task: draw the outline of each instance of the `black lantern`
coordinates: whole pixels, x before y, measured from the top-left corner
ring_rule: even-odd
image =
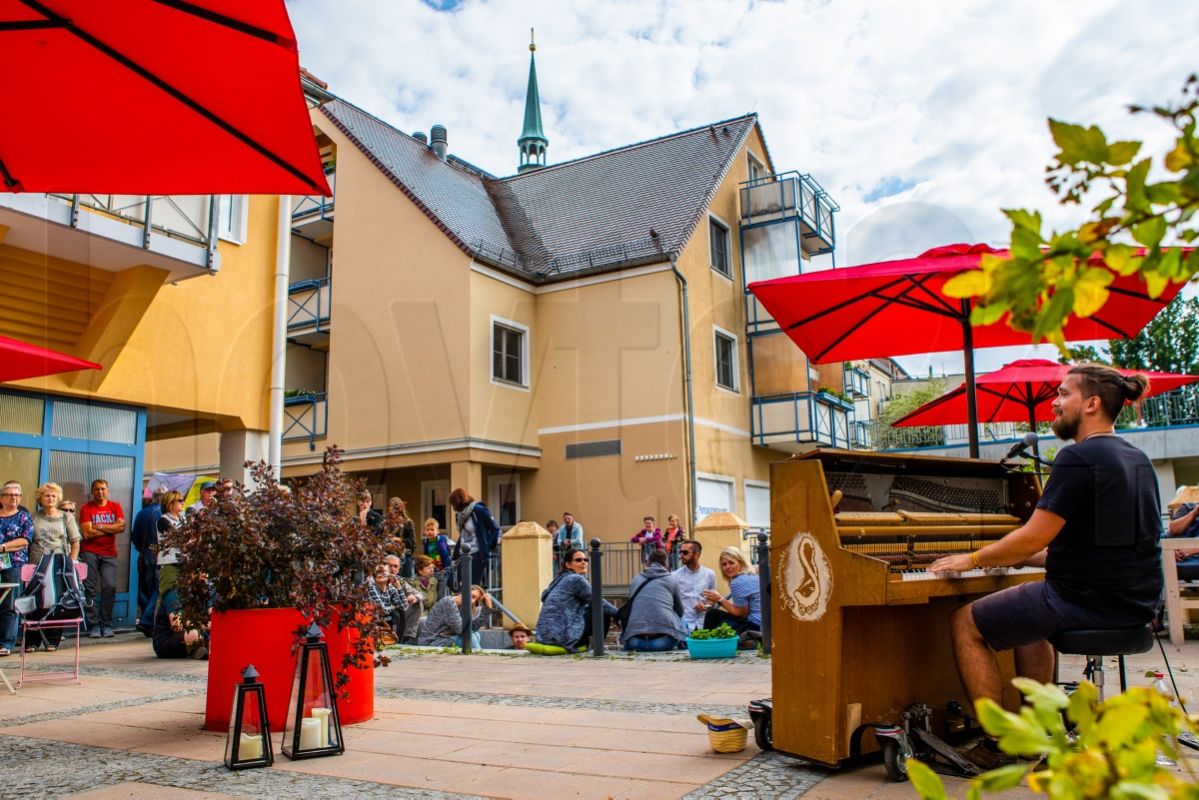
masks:
[[[243,681],[236,686],[230,718],[230,724],[225,753],[225,765],[232,770],[271,766],[274,762],[270,738],[270,730],[263,684],[257,681],[258,674],[251,664],[242,673]]]
[[[282,752],[292,760],[342,754],[344,750],[327,647],[320,630],[314,623],[309,629],[298,658],[285,729],[281,745]]]

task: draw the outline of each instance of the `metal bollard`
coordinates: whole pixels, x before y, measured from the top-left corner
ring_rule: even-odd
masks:
[[[601,541],[596,538],[591,540],[590,553],[590,579],[592,588],[591,603],[591,635],[592,653],[596,656],[603,656],[605,652],[604,645],[604,613],[602,591],[602,562]]]
[[[772,651],[771,612],[772,608],[771,592],[770,547],[767,533],[761,530],[757,536],[758,541],[757,546],[761,612],[761,631],[763,652],[769,655]]]
[[[462,622],[462,629],[461,638],[463,654],[471,654],[471,640],[473,631],[472,622],[473,618],[471,605],[472,593],[472,561],[471,554],[463,552],[459,561],[459,567],[460,589],[462,601],[460,610]]]

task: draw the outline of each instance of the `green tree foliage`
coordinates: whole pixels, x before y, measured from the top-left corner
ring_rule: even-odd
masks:
[[[1059,364],[1083,364],[1092,363],[1110,365],[1111,361],[1109,357],[1094,346],[1090,345],[1080,345],[1066,348],[1066,352],[1059,357]]]
[[[1033,791],[1046,794],[1052,800],[1082,800],[1086,798],[1122,798],[1126,800],[1199,800],[1198,777],[1184,759],[1181,773],[1156,764],[1159,751],[1179,761],[1177,738],[1180,731],[1194,730],[1194,719],[1188,719],[1168,698],[1149,687],[1136,687],[1100,702],[1095,685],[1085,681],[1069,696],[1056,686],[1017,677],[1013,682],[1025,696],[1025,703],[1018,713],[1008,712],[986,698],[976,703],[976,713],[985,730],[998,738],[1001,750],[1029,760],[992,770],[972,780],[967,795],[968,800],[976,800],[984,793],[1000,792],[1026,782]],[[946,791],[939,777],[926,765],[909,759],[906,766],[914,788],[923,800],[946,800]],[[1044,759],[1044,769],[1032,770],[1037,759]],[[1073,736],[1066,732],[1065,718],[1074,726]]]
[[[1152,297],[1159,297],[1169,283],[1189,281],[1199,270],[1199,251],[1166,246],[1170,241],[1194,242],[1199,235],[1195,214],[1199,207],[1199,141],[1195,134],[1199,111],[1199,79],[1194,74],[1185,82],[1179,102],[1150,109],[1130,107],[1132,114],[1148,113],[1174,128],[1174,144],[1155,166],[1151,157],[1138,158],[1143,144],[1138,141],[1109,141],[1103,130],[1049,119],[1050,132],[1059,150],[1048,172],[1047,183],[1063,205],[1079,205],[1095,197],[1101,198],[1090,210],[1089,218],[1076,229],[1045,234],[1040,213],[1026,210],[1004,210],[1012,225],[1009,257],[984,255],[977,270],[967,271],[945,284],[946,294],[976,300],[972,320],[977,325],[995,323],[1008,314],[1011,327],[1031,333],[1033,341],[1051,341],[1064,350],[1063,328],[1072,316],[1087,317],[1097,312],[1109,299],[1109,286],[1117,276],[1140,275]],[[1150,182],[1150,170],[1155,167],[1164,180]]]
[[[879,416],[874,439],[874,446],[879,449],[905,447],[936,446],[944,444],[944,430],[941,426],[908,428],[892,428],[891,424],[921,406],[941,396],[945,391],[944,381],[934,378],[927,383],[904,392],[894,393]]]
[[[1180,373],[1199,374],[1199,298],[1177,298],[1163,309],[1135,338],[1124,340],[1111,340],[1109,345],[1113,362],[1124,368]]]

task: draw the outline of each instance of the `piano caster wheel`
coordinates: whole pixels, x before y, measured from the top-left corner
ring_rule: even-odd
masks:
[[[755,742],[760,750],[764,752],[768,752],[773,750],[772,737],[772,720],[770,714],[762,714],[754,717],[754,734]]]
[[[908,780],[907,767],[907,760],[911,753],[905,753],[897,739],[879,737],[879,743],[882,751],[884,767],[888,778],[894,782],[903,782]]]

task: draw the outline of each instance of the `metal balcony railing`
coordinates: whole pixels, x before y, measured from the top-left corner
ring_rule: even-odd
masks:
[[[301,224],[321,220],[331,220],[333,217],[336,192],[336,171],[326,171],[326,179],[334,196],[326,197],[319,195],[300,196],[293,198],[292,219],[294,224]]]
[[[844,377],[845,393],[855,399],[863,399],[869,397],[869,376],[862,368],[846,366],[844,373]]]
[[[788,449],[794,445],[816,443],[834,447],[849,447],[851,443],[849,423],[853,410],[852,404],[827,393],[806,391],[790,394],[756,397],[751,399],[752,439],[754,444]]]
[[[300,393],[284,398],[284,426],[282,436],[282,441],[308,441],[310,450],[315,450],[315,443],[318,438],[325,438],[327,431],[328,412],[327,395],[325,391]]]
[[[329,329],[331,302],[331,286],[329,276],[320,279],[306,280],[290,284],[288,298],[288,330],[312,328],[316,332],[325,332]]]
[[[152,233],[197,245],[210,251],[208,261],[211,267],[217,241],[217,215],[213,212],[217,205],[217,195],[190,195],[168,196],[82,194],[68,194],[50,193],[49,197],[65,201],[71,205],[70,227],[79,227],[79,215],[81,211],[100,214],[140,228],[142,232],[142,247],[149,250]]]
[[[822,244],[814,250],[817,254],[831,251],[835,243],[834,213],[840,210],[838,205],[811,175],[791,171],[762,177],[742,183],[740,192],[741,222],[746,226],[798,217],[805,227],[802,235],[807,239],[816,238]]]
[[[1193,384],[1169,392],[1142,400],[1139,406],[1129,404],[1117,419],[1117,428],[1152,427],[1161,427],[1199,424],[1199,385]]]
[[[854,421],[850,423],[850,442],[853,449],[872,449],[873,437],[872,423],[869,421]]]

